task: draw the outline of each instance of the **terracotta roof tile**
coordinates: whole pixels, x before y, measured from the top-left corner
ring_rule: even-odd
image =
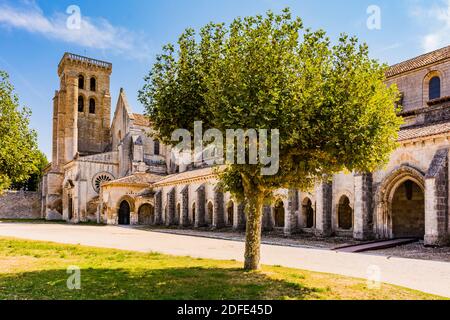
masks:
[[[429,125],[417,126],[410,127],[402,129],[399,133],[398,141],[403,141],[432,136],[450,132],[450,122],[440,122],[442,123],[437,123]]]
[[[118,179],[105,183],[105,185],[112,184],[118,184],[116,183],[125,184],[152,184],[164,178],[164,176],[157,175],[148,173],[134,173],[134,174]]]
[[[135,125],[149,127],[151,123],[149,118],[144,115],[135,113],[133,113],[134,121],[134,123]]]
[[[450,46],[445,47],[432,52],[424,54],[406,61],[396,64],[390,67],[386,74],[387,78],[406,72],[426,66],[443,60],[450,59]]]
[[[189,179],[207,176],[212,175],[215,173],[215,169],[219,168],[219,171],[221,167],[207,167],[205,168],[188,171],[182,173],[174,174],[170,175],[154,184],[156,186],[165,184],[169,184]]]

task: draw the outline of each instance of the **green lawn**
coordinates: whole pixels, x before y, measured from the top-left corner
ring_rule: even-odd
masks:
[[[230,261],[220,261],[171,256],[152,253],[148,254],[124,251],[12,239],[8,238],[0,238],[0,299],[440,299],[438,297],[407,289],[383,284],[380,290],[367,290],[365,280],[278,267],[264,267],[261,272],[245,272],[240,269],[241,263]],[[81,290],[68,290],[66,284],[68,276],[67,266],[78,265],[81,269]]]

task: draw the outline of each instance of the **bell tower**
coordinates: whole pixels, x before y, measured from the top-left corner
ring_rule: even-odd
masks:
[[[60,79],[60,90],[56,92],[54,99],[53,128],[53,167],[60,169],[68,162],[74,159],[77,154],[81,156],[103,153],[110,147],[110,121],[111,113],[110,79],[113,64],[69,53],[65,53],[58,67],[58,75]]]

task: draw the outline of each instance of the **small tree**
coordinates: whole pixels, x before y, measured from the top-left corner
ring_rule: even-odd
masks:
[[[29,128],[30,109],[24,108],[20,109],[18,97],[14,92],[14,89],[10,82],[7,73],[0,71],[0,193],[5,189],[9,188],[13,184],[20,184],[28,179],[30,175],[39,171],[38,165],[40,162],[40,153],[37,147],[36,136],[36,132]]]
[[[209,24],[200,31],[200,40],[196,40],[194,30],[188,29],[179,39],[177,52],[174,45],[166,46],[163,54],[159,56],[139,95],[158,132],[158,137],[167,143],[174,144],[170,139],[172,131],[178,128],[192,129],[194,121],[202,121],[207,128],[228,129],[279,129],[279,172],[272,176],[261,176],[261,165],[245,165],[229,164],[220,175],[222,188],[237,197],[246,201],[247,228],[246,233],[245,268],[251,270],[259,269],[262,215],[264,200],[271,199],[276,189],[308,189],[316,182],[342,171],[370,172],[384,164],[395,147],[401,120],[396,114],[395,105],[398,99],[398,92],[395,86],[388,87],[384,84],[386,67],[369,58],[367,45],[359,43],[357,39],[342,35],[334,46],[323,31],[304,29],[301,19],[292,17],[287,8],[280,16],[269,12],[264,16],[238,18],[228,27],[222,24]]]

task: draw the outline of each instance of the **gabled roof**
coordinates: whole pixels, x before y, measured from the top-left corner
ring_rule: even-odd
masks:
[[[448,46],[443,48],[427,53],[394,65],[390,67],[386,74],[387,78],[392,77],[397,75],[403,73],[427,66],[445,60],[450,59],[450,46]]]
[[[144,115],[140,114],[134,113],[133,112],[134,124],[138,126],[142,126],[149,127],[151,124],[150,119]]]
[[[180,173],[170,175],[159,181],[155,183],[155,186],[169,185],[174,183],[181,182],[191,179],[204,178],[215,176],[217,171],[215,170],[223,170],[226,166],[216,166],[214,167],[209,167],[198,169],[187,171]]]
[[[118,179],[104,183],[104,185],[128,184],[133,184],[144,185],[151,184],[155,183],[164,178],[164,176],[148,173],[134,173],[134,174]]]

